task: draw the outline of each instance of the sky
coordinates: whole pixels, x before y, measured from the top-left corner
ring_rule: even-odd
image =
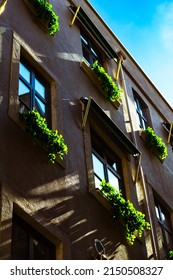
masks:
[[[117,1],[113,0],[107,1],[103,0],[89,0],[88,2],[92,5],[106,23],[131,55],[140,66],[157,88],[172,107],[173,107],[173,1],[145,0],[136,1],[124,0]]]

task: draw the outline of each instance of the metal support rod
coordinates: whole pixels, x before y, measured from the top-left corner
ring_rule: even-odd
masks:
[[[70,24],[70,27],[72,27],[78,14],[80,8],[80,4],[77,8],[77,9],[72,20]]]
[[[120,70],[123,60],[121,57],[119,60],[118,58],[117,72],[116,70],[115,80],[118,81],[119,77]]]
[[[7,0],[3,0],[1,5],[0,6],[0,15],[4,12],[7,2]]]
[[[88,97],[88,100],[85,111],[82,124],[82,129],[84,129],[86,124],[87,119],[90,107],[91,101],[91,97]]]
[[[170,143],[171,133],[172,135],[173,122],[171,122],[169,133],[168,138],[168,143]]]

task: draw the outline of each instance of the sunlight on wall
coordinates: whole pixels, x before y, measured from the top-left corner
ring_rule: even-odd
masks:
[[[72,61],[76,62],[80,62],[82,58],[81,57],[80,55],[73,53],[57,53],[57,57],[64,60]]]

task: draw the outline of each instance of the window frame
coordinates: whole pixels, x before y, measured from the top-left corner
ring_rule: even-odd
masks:
[[[20,70],[20,64],[23,64],[26,69],[30,72],[30,82],[28,82],[22,74],[21,75],[19,70],[19,79],[18,80],[20,81],[30,89],[30,102],[29,106],[26,104],[24,102],[20,97],[20,96],[18,93],[19,102],[22,103],[27,110],[32,110],[33,108],[36,109],[36,107],[35,103],[36,103],[35,99],[38,98],[45,106],[45,116],[41,115],[46,118],[47,122],[50,123],[50,113],[51,115],[50,108],[50,104],[51,100],[50,95],[50,86],[47,80],[32,66],[30,62],[28,62],[22,55],[19,64],[19,68]],[[42,97],[36,89],[35,83],[36,79],[41,85],[43,85],[45,89],[45,98]],[[19,86],[18,89],[19,91]]]

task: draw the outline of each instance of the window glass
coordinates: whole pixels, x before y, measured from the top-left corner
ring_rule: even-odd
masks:
[[[93,130],[91,134],[92,150],[92,155],[93,165],[95,180],[96,187],[98,187],[98,184],[100,184],[101,180],[105,180],[111,184],[114,187],[119,190],[120,190],[123,184],[122,181],[122,173],[121,162],[120,160],[100,138],[96,135],[94,131]]]
[[[35,88],[36,90],[41,96],[42,97],[45,99],[45,88],[36,78],[35,80]]]
[[[97,59],[102,65],[102,61],[100,52],[92,41],[90,37],[85,33],[82,30],[80,36],[82,45],[83,57],[88,63],[88,64],[92,65]]]
[[[93,154],[92,153],[93,161],[94,169],[94,173],[98,175],[96,176],[102,180],[105,179],[104,172],[104,166],[102,162]]]
[[[110,184],[118,190],[120,190],[119,181],[118,179],[112,171],[108,168],[108,180]]]
[[[30,83],[30,79],[31,75],[30,71],[24,66],[25,65],[20,62],[19,67],[19,72],[22,77],[29,83]]]
[[[139,127],[145,130],[148,126],[147,114],[146,112],[147,108],[143,101],[136,95],[134,97],[135,102],[135,106],[139,121]]]

